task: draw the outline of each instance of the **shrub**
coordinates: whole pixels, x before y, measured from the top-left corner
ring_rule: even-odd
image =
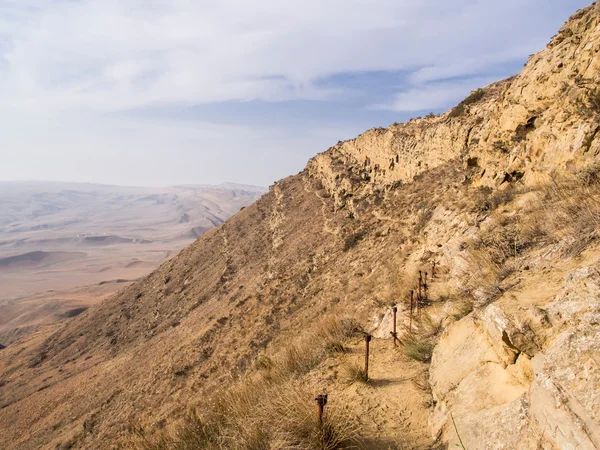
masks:
[[[504,141],[495,141],[492,146],[495,151],[502,153],[509,153],[509,145]]]
[[[510,203],[521,191],[512,185],[510,185],[503,189],[498,189],[494,190],[487,186],[479,186],[475,192],[473,206],[471,211],[477,213],[483,213],[490,212],[498,208],[499,206]]]
[[[461,102],[465,105],[470,105],[475,103],[479,101],[484,98],[486,93],[485,89],[478,89],[474,91]]]
[[[578,107],[578,111],[580,114],[589,116],[592,115],[600,114],[600,89],[590,89],[577,101]]]
[[[468,96],[455,107],[453,108],[448,117],[453,118],[459,117],[463,115],[466,111],[466,107],[479,101],[485,97],[486,93],[485,89],[477,89]]]
[[[596,163],[586,167],[577,174],[578,178],[583,185],[588,186],[599,183],[600,181],[600,164]]]
[[[466,111],[466,109],[463,103],[460,103],[452,109],[448,116],[450,118],[456,118],[462,116]]]

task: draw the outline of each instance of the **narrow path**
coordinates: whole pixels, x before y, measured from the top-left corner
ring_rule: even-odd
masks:
[[[430,398],[429,392],[417,386],[426,380],[428,365],[410,359],[404,355],[400,346],[395,347],[390,339],[372,339],[371,344],[370,368],[369,372],[370,380],[367,384],[358,382],[349,385],[348,381],[344,379],[347,365],[353,362],[363,365],[364,361],[364,341],[357,341],[339,361],[337,365],[330,366],[330,377],[336,380],[329,387],[330,396],[335,403],[353,405],[352,410],[359,415],[360,434],[366,438],[366,450],[398,450],[424,450],[429,448],[433,441],[428,430],[428,421]]]

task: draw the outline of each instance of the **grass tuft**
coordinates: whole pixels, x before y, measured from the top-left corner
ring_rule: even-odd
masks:
[[[430,342],[419,336],[412,335],[404,338],[403,342],[404,346],[404,353],[410,358],[421,362],[428,363],[431,361],[434,345]]]
[[[474,304],[472,299],[466,298],[462,298],[457,300],[452,303],[452,311],[451,316],[457,321],[461,319],[471,313],[474,309]]]
[[[364,369],[359,363],[355,362],[351,362],[344,365],[344,379],[348,384],[361,383],[365,384],[369,381]]]

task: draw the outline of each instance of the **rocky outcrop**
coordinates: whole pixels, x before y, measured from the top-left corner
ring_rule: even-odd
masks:
[[[489,449],[509,448],[522,449],[534,448],[591,449],[600,448],[600,365],[599,353],[600,347],[600,282],[599,261],[567,273],[560,293],[544,305],[524,307],[518,299],[502,299],[450,326],[445,332],[434,351],[430,373],[432,390],[436,404],[429,421],[433,435],[444,433],[450,442],[458,442],[452,419],[455,423],[466,448]]]
[[[308,171],[319,178],[341,206],[352,202],[351,198],[361,192],[365,194],[377,188],[399,182],[409,182],[422,173],[459,157],[464,162],[466,181],[494,187],[519,180],[533,184],[546,179],[550,169],[560,172],[573,172],[597,160],[600,154],[600,142],[598,138],[600,109],[600,58],[599,3],[577,12],[553,39],[547,49],[531,57],[522,72],[517,76],[476,91],[458,106],[442,115],[417,119],[408,122],[370,130],[353,140],[341,142],[309,161]]]

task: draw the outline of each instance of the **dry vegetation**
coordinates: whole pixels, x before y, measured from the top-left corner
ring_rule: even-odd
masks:
[[[358,383],[368,383],[368,377],[365,371],[363,366],[356,361],[348,361],[344,366],[344,377],[345,381],[349,384]]]
[[[347,342],[361,331],[356,322],[348,318],[337,320],[330,317],[321,322],[315,331],[281,346],[283,350],[273,356],[263,356],[255,362],[255,372],[210,401],[194,410],[179,427],[172,431],[150,436],[139,428],[135,430],[134,444],[141,449],[243,448],[254,449],[279,448],[325,449],[346,448],[361,444],[355,419],[349,411],[337,405],[329,405],[322,428],[318,423],[313,391],[302,377],[318,367],[326,358],[339,356],[347,351]],[[461,292],[451,292],[437,300],[450,303],[449,316],[456,321],[474,311],[473,290],[478,288],[480,296],[489,301],[502,293],[502,281],[516,269],[522,254],[553,244],[566,256],[577,255],[595,238],[600,215],[600,185],[597,167],[589,167],[574,180],[557,182],[547,186],[533,188],[515,185],[496,191],[486,188],[476,188],[469,210],[481,220],[489,216],[489,226],[482,228],[476,237],[465,243],[465,257],[472,275],[472,283]],[[414,330],[403,338],[402,349],[406,356],[422,363],[430,363],[436,340],[443,329],[443,321],[426,313],[415,319]],[[404,296],[409,287],[405,280],[413,277],[396,275],[388,262],[388,283],[379,290],[385,298],[393,298],[394,294]],[[347,384],[368,383],[363,366],[352,359],[343,365],[343,377]],[[350,251],[367,233],[360,231],[350,235],[344,244],[344,252]],[[411,229],[416,236],[423,231],[433,214],[429,213]],[[509,213],[504,207],[528,196],[531,200],[522,202]],[[419,211],[432,211],[426,204]],[[429,389],[424,378],[421,389]],[[479,307],[486,303],[478,302]]]
[[[600,167],[593,165],[581,171],[576,178],[567,180],[554,180],[551,184],[535,187],[511,187],[496,194],[482,189],[476,201],[476,211],[489,213],[492,220],[475,237],[464,244],[466,251],[464,256],[470,276],[470,281],[464,287],[463,294],[472,295],[476,290],[484,304],[493,300],[503,292],[502,283],[507,277],[520,267],[521,261],[520,257],[527,251],[539,250],[551,246],[553,251],[565,257],[577,256],[597,239],[600,220]],[[498,211],[500,205],[506,205],[514,201],[514,207]]]
[[[451,111],[448,116],[450,118],[456,118],[464,115],[467,111],[467,107],[472,104],[477,103],[485,97],[486,93],[485,89],[477,89],[468,96],[455,107]]]
[[[418,361],[426,363],[430,362],[431,360],[434,344],[422,336],[412,335],[404,339],[404,350],[406,355],[411,358]]]
[[[173,431],[163,433],[159,436],[149,436],[141,429],[133,430],[132,446],[137,449],[150,450],[174,449],[181,450],[210,449],[320,449],[356,448],[358,432],[354,418],[344,409],[335,405],[328,405],[321,425],[318,421],[314,393],[296,380],[259,376],[235,386],[223,393],[205,409],[196,409]]]
[[[327,406],[322,425],[318,420],[314,389],[301,380],[301,376],[311,371],[332,353],[343,352],[346,344],[359,330],[353,321],[345,318],[336,319],[332,316],[322,320],[313,332],[284,346],[284,350],[271,358],[265,357],[259,360],[256,371],[194,409],[176,429],[156,435],[150,435],[140,427],[134,428],[131,444],[136,448],[144,450],[175,449],[179,450],[236,448],[253,449],[332,449],[355,448],[359,443],[357,423],[350,411],[333,402]]]
[[[447,225],[451,233],[464,234],[464,230],[476,230],[462,248],[467,275],[458,286],[463,289],[438,291],[414,322],[411,336],[403,335],[396,357],[417,361],[425,372],[442,329],[451,321],[458,320],[504,292],[506,277],[523,265],[522,260],[549,245],[564,256],[575,255],[595,239],[600,215],[598,169],[590,167],[573,180],[533,188],[510,182],[495,190],[464,185],[458,163],[453,162],[410,183],[377,193],[379,200],[356,195],[353,203],[361,221],[342,212],[324,215],[329,227],[339,226],[337,241],[327,237],[323,252],[306,251],[290,255],[296,266],[283,259],[268,268],[277,288],[264,289],[252,286],[242,271],[247,269],[247,249],[231,246],[232,252],[215,271],[214,263],[203,270],[215,279],[215,290],[207,293],[187,292],[191,309],[204,309],[201,298],[217,298],[224,291],[232,300],[216,303],[219,315],[212,319],[203,313],[211,327],[194,341],[193,353],[181,354],[173,366],[173,383],[194,387],[202,384],[182,384],[187,380],[202,380],[216,373],[223,375],[208,389],[192,394],[194,407],[178,425],[161,429],[148,420],[132,428],[126,447],[132,445],[139,449],[340,448],[359,445],[368,434],[358,432],[355,405],[341,401],[339,392],[329,400],[322,429],[317,422],[315,395],[321,391],[317,381],[332,360],[342,369],[338,390],[380,389],[376,382],[367,383],[360,359],[348,353],[368,316],[404,298],[415,283],[415,271],[431,262],[432,252],[415,253],[415,249],[436,243],[434,230]],[[171,300],[179,312],[187,300],[175,287],[184,286],[190,272],[187,265],[174,269],[167,265],[148,284],[125,293],[122,309],[124,318],[141,316],[141,312],[127,312],[132,306],[150,308],[155,297],[163,309]],[[122,327],[104,325],[100,331],[114,352],[148,330],[146,323],[128,322]],[[209,237],[221,249],[224,233],[232,242],[239,227],[223,228]],[[176,333],[185,326],[185,318],[165,311],[177,320],[162,333]],[[439,205],[455,219],[456,225],[439,224]],[[52,359],[52,354],[40,353],[35,366],[43,369]],[[314,217],[316,198],[308,197],[305,217]],[[245,209],[244,214],[255,214],[257,222],[264,223],[260,206]],[[292,317],[304,317],[281,338]],[[115,316],[109,321],[90,318],[90,325],[116,323]],[[429,313],[446,304],[445,316]],[[224,358],[229,357],[233,361],[244,359],[246,365],[235,366]],[[448,267],[440,267],[440,277],[448,277]],[[305,222],[293,223],[293,234]],[[231,305],[231,312],[224,313],[223,304]],[[221,345],[237,338],[235,346]],[[259,237],[244,242],[260,244]],[[198,265],[209,258],[198,256]],[[68,340],[60,338],[60,345],[67,345]],[[336,309],[341,319],[333,318]],[[290,217],[296,206],[290,205]],[[425,378],[422,391],[427,391]],[[327,316],[319,322],[314,318]]]

